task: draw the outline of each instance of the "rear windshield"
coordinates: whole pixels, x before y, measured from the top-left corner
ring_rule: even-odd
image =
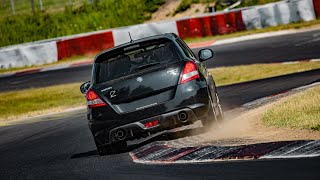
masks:
[[[104,54],[98,55],[95,66],[96,70],[96,82],[97,84],[116,79],[147,69],[153,67],[178,61],[182,59],[176,46],[171,40],[167,39],[159,39],[156,41],[150,41],[137,44],[117,49],[113,51]]]

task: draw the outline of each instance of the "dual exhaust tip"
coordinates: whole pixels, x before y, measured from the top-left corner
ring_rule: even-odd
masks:
[[[181,111],[180,113],[179,111],[178,118],[181,122],[186,122],[188,120],[188,116],[187,112],[183,111]]]
[[[127,135],[128,135],[126,130],[122,129],[118,129],[115,133],[115,138],[120,141],[126,139]],[[184,122],[186,122],[188,119],[188,115],[186,111],[181,111],[180,113],[179,111],[178,117],[179,121]]]
[[[120,140],[124,140],[127,136],[127,131],[124,130],[124,129],[120,129],[115,132],[115,137],[116,139],[122,141]]]

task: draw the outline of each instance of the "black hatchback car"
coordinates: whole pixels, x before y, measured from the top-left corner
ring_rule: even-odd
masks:
[[[81,92],[86,94],[88,108],[87,115],[89,122],[89,127],[93,135],[97,149],[100,155],[117,152],[126,148],[128,140],[132,140],[147,136],[153,133],[191,124],[196,121],[201,120],[204,127],[208,127],[213,123],[222,119],[223,115],[214,81],[202,62],[213,57],[213,52],[209,49],[204,49],[199,51],[199,60],[193,53],[183,40],[182,40],[175,34],[168,33],[132,41],[102,52],[96,56],[93,66],[92,77],[92,81],[84,83],[80,88]]]

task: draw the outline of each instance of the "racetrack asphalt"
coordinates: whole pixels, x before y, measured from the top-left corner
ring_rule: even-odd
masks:
[[[213,46],[209,47],[215,52],[215,59],[205,62],[207,68],[211,68],[221,66],[230,66],[247,64],[264,63],[285,62],[289,61],[313,59],[320,58],[320,30],[314,30],[312,31],[302,32],[298,33],[259,39],[242,41],[233,43]],[[38,87],[43,87],[53,85],[68,83],[89,81],[91,73],[91,65],[76,67],[51,71],[20,75],[0,78],[0,92]],[[197,54],[200,49],[192,49]]]
[[[269,179],[288,179],[292,180],[299,179],[319,179],[320,158],[266,160],[234,161],[210,163],[192,164],[173,164],[153,165],[137,164],[133,162],[127,152],[100,157],[97,155],[92,137],[88,128],[85,112],[79,111],[69,114],[62,114],[49,117],[44,117],[26,124],[19,124],[0,127],[0,179]],[[246,103],[259,98],[275,94],[281,93],[290,89],[320,81],[320,70],[313,70],[306,72],[293,74],[249,82],[226,86],[219,87],[218,90],[224,110],[236,108]],[[131,146],[128,150],[132,150],[145,144],[154,141],[160,141],[167,138],[164,136],[159,136],[144,143]]]

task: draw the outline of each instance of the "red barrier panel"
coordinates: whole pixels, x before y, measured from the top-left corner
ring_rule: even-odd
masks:
[[[245,25],[243,21],[241,12],[239,10],[238,12],[234,12],[223,14],[222,14],[215,16],[216,20],[216,24],[218,24],[218,34],[225,34],[243,30],[246,30]]]
[[[317,17],[319,18],[320,16],[320,0],[313,0],[313,4],[316,16]]]
[[[244,30],[246,29],[245,25],[243,21],[241,11],[237,11],[239,12],[233,12],[211,16],[194,18],[183,20],[181,20],[177,21],[177,25],[179,36],[183,38],[199,37],[210,36],[220,34],[232,33],[232,32]]]
[[[76,37],[71,39],[62,40],[57,42],[58,56],[58,60],[76,55],[81,55],[95,53],[99,52],[99,51],[114,47],[114,43],[112,33],[112,31],[108,32],[106,32],[95,34],[80,37]]]
[[[180,20],[176,22],[178,30],[178,33],[181,38],[194,37],[201,37],[201,35],[200,28],[201,30],[200,21],[199,23],[198,19],[189,19],[185,20]]]

